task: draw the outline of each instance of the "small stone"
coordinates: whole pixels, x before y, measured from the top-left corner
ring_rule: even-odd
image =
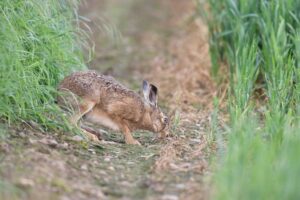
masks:
[[[87,150],[89,151],[89,152],[93,154],[96,154],[95,150],[91,148]]]
[[[80,167],[82,170],[86,170],[84,171],[88,170],[88,166],[85,164],[84,164]]]
[[[83,140],[83,138],[81,136],[77,135],[74,136],[70,139],[76,142],[84,141]]]
[[[47,145],[53,148],[57,146],[58,144],[58,142],[57,141],[53,139],[44,138],[38,141],[41,143]]]
[[[69,144],[65,142],[61,144],[58,144],[57,146],[58,148],[63,149],[67,149],[69,145],[67,145]]]
[[[105,157],[104,160],[106,162],[110,162],[111,159],[109,157]]]
[[[26,123],[32,127],[32,128],[39,129],[40,127],[40,125],[38,123],[31,120],[32,121],[30,121]]]
[[[113,166],[109,166],[108,169],[112,171],[115,171],[115,168]]]
[[[30,138],[29,137],[28,142],[31,144],[36,144],[37,142],[37,140]]]
[[[26,134],[22,131],[17,134],[22,138],[25,138],[26,136]]]
[[[19,186],[23,188],[30,188],[34,186],[34,184],[33,180],[25,178],[20,178],[17,184]]]
[[[0,143],[0,152],[8,153],[10,149],[8,144],[6,143]]]
[[[66,196],[61,196],[59,200],[70,200],[72,199]]]
[[[169,195],[167,194],[162,196],[162,200],[178,200],[179,199],[178,196],[174,195]]]
[[[187,187],[183,184],[177,184],[176,187],[178,189],[185,189]]]

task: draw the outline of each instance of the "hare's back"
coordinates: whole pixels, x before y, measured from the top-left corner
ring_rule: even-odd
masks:
[[[84,72],[76,72],[64,78],[63,80],[59,85],[58,90],[62,92],[70,92],[82,98],[87,98],[92,99],[96,101],[99,97],[100,93],[99,88],[100,87],[97,73],[92,71],[88,71]]]
[[[101,100],[109,99],[110,100],[122,98],[125,96],[129,96],[131,97],[135,96],[134,92],[130,90],[115,80],[113,77],[99,74],[94,71],[84,71],[82,72],[75,72],[68,76],[60,83],[59,87],[59,91],[64,91],[71,92],[82,98],[95,100],[97,103]]]

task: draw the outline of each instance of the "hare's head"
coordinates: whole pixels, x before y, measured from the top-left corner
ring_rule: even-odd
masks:
[[[157,102],[158,96],[158,91],[157,87],[153,85],[148,83],[147,81],[143,81],[143,91],[144,101],[146,105],[146,110],[145,114],[148,115],[148,119],[145,122],[152,132],[160,133],[162,137],[168,135],[169,123],[169,119],[161,110],[158,106]]]

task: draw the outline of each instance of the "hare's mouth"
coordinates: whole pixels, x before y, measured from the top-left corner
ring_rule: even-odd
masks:
[[[163,131],[168,132],[169,128],[169,124],[165,124],[165,125],[161,131]]]
[[[154,131],[155,132],[157,133],[163,131],[165,128],[165,126],[160,126],[155,124],[153,125]]]
[[[153,126],[154,132],[159,132],[158,126],[155,124]]]
[[[155,124],[153,126],[154,132],[156,132],[156,133],[168,130],[168,125],[166,124],[162,126],[159,126]]]

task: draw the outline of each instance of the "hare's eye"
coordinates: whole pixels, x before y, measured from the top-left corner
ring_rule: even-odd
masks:
[[[164,123],[167,124],[169,120],[168,117],[164,117],[163,120]]]

